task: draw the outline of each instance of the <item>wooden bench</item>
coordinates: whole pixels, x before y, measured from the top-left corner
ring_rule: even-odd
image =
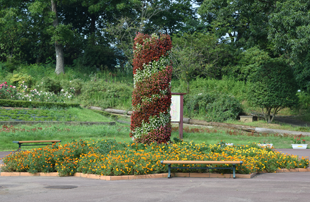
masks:
[[[17,151],[21,150],[21,146],[30,146],[45,145],[52,145],[50,144],[46,144],[48,143],[52,143],[61,142],[61,140],[36,140],[32,141],[13,141],[13,143],[15,143],[19,144],[19,147]],[[35,144],[37,143],[46,143],[44,144]],[[35,143],[33,144],[27,144],[28,143]],[[26,144],[24,144],[25,142]]]
[[[235,180],[235,172],[236,164],[240,164],[240,165],[244,162],[240,161],[182,161],[168,160],[164,160],[166,161],[161,161],[161,164],[168,164],[168,178],[171,178],[171,170],[172,168],[185,169],[232,169],[233,171],[233,177]],[[171,167],[171,164],[209,164],[207,165],[214,164],[230,164],[233,166],[231,167],[191,167],[193,168],[185,167]]]

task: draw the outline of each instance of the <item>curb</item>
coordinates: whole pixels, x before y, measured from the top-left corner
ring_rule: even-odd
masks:
[[[279,169],[275,172],[277,173],[292,172],[310,172],[310,167],[306,168],[302,168],[288,169]]]
[[[145,179],[166,178],[168,177],[168,173],[151,174],[143,175],[132,175],[112,176],[108,176],[93,174],[76,173],[72,176],[77,177],[102,180],[110,181],[121,180],[130,180]],[[233,174],[206,173],[171,173],[171,177],[175,177],[196,178],[233,178]],[[14,177],[18,176],[25,177],[37,176],[48,177],[60,177],[58,172],[54,172],[48,173],[40,172],[33,174],[34,173],[24,172],[0,172],[0,176],[3,177]],[[310,172],[310,168],[296,168],[294,169],[279,169],[273,173],[301,172]],[[250,179],[254,177],[258,174],[268,174],[266,173],[268,172],[264,171],[262,172],[247,174],[235,174],[236,178],[245,179]],[[5,165],[4,164],[0,164],[0,168]]]

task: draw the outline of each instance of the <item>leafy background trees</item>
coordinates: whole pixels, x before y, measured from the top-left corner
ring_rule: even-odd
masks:
[[[8,75],[14,72],[20,72],[27,73],[27,66],[30,72],[44,72],[46,68],[53,67],[55,72],[60,77],[54,77],[60,81],[69,70],[71,79],[78,79],[78,75],[92,74],[97,79],[104,74],[113,75],[117,72],[121,72],[128,76],[132,72],[133,42],[137,32],[142,32],[146,34],[161,33],[171,35],[173,46],[170,56],[174,64],[173,80],[172,85],[173,89],[188,93],[188,97],[194,98],[196,93],[209,91],[214,88],[201,86],[198,91],[198,82],[221,85],[227,81],[231,82],[231,86],[243,85],[249,87],[256,82],[269,89],[271,97],[281,91],[270,89],[275,86],[288,92],[296,105],[296,92],[298,88],[300,100],[306,100],[310,90],[310,56],[309,52],[310,32],[310,2],[305,0],[234,0],[230,1],[222,0],[93,0],[0,0],[0,81],[10,79]],[[284,78],[272,78],[279,81],[277,85],[269,85],[266,75],[277,75],[275,74],[261,74],[258,78],[258,72],[269,72],[271,71],[292,72],[289,82],[293,85],[287,85]],[[245,96],[235,97],[241,102],[246,102],[257,106]],[[30,65],[36,65],[37,71],[30,70]],[[228,96],[234,90],[224,90]],[[222,87],[217,87],[219,93],[222,93]]]

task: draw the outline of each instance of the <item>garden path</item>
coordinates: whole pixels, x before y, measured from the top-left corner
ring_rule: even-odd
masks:
[[[299,120],[294,117],[290,116],[276,116],[274,120],[278,122],[279,122],[292,125],[293,126],[309,127],[310,127],[310,123],[308,122],[303,121]]]

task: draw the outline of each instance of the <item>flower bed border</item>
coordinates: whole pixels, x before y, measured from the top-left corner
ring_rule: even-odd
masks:
[[[168,173],[151,174],[145,175],[133,175],[111,176],[103,176],[95,174],[94,174],[75,173],[73,177],[77,177],[93,179],[104,180],[108,181],[121,180],[130,180],[145,179],[166,178],[168,177]],[[173,177],[180,177],[201,178],[233,178],[232,174],[209,173],[171,173],[172,178]],[[27,172],[0,172],[0,177],[11,177],[15,176],[26,177],[34,176],[51,177],[59,177],[59,176],[58,172],[46,173],[41,172],[34,174]],[[310,172],[310,167],[306,168],[284,169],[278,169],[275,173],[298,172]],[[250,179],[254,177],[258,174],[264,173],[268,173],[266,172],[257,172],[259,173],[243,174],[236,174],[236,178]],[[0,167],[2,166],[4,165],[0,165]]]
[[[75,173],[74,176],[75,177],[87,178],[94,179],[110,181],[119,180],[128,180],[145,179],[166,178],[168,177],[168,173],[151,174],[143,175],[132,175],[110,176],[105,176],[94,174]],[[173,177],[182,177],[201,178],[233,178],[231,174],[209,173],[171,173],[172,178]],[[17,176],[26,177],[34,176],[53,177],[59,177],[59,176],[58,172],[46,173],[41,172],[33,174],[28,172],[0,172],[0,176],[3,177],[13,177]],[[249,179],[254,177],[257,173],[253,173],[251,174],[236,174],[236,178],[245,178]]]

